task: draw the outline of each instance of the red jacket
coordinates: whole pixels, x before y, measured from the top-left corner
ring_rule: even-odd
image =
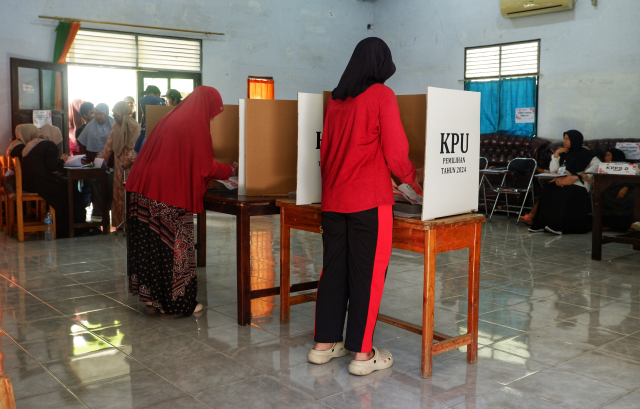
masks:
[[[357,212],[395,203],[392,192],[390,171],[404,183],[413,183],[415,179],[415,168],[408,158],[409,145],[401,123],[396,96],[391,89],[381,84],[374,84],[356,98],[349,98],[345,101],[330,99],[327,105],[321,145],[322,211],[348,213]]]

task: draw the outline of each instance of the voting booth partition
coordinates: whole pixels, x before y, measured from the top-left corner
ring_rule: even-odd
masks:
[[[239,145],[238,196],[286,196],[296,189],[296,183],[298,124],[298,102],[294,100],[276,100],[244,99],[239,101]]]
[[[210,123],[210,130],[214,155],[217,162],[231,165],[239,160],[239,126],[238,121],[239,109],[238,105],[229,105],[225,104],[223,112],[216,116]],[[148,136],[160,120],[174,108],[170,106],[147,106],[146,135]],[[212,180],[208,187],[215,187],[222,186],[220,183]]]

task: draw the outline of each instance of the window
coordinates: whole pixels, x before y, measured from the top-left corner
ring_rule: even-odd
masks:
[[[174,38],[99,31],[85,29],[79,31],[70,49],[67,59],[67,63],[76,64],[96,65],[123,68],[167,70],[177,71],[201,72],[202,49],[200,40]]]
[[[533,41],[469,48],[465,49],[465,90],[481,92],[481,133],[491,133],[498,132],[515,135],[530,136],[535,136],[536,130],[538,82],[539,78],[540,40]],[[518,109],[526,115],[515,115]],[[528,111],[533,114],[527,116]]]
[[[274,81],[272,77],[258,77],[250,76],[248,79],[248,99],[274,99]]]

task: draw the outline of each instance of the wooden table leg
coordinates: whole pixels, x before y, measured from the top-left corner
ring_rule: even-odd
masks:
[[[206,210],[203,210],[201,213],[197,214],[197,258],[197,267],[206,267]]]
[[[599,261],[601,260],[602,248],[602,235],[603,213],[603,207],[602,196],[604,184],[602,181],[595,181],[592,196],[593,202],[592,237],[592,254],[591,259]]]
[[[108,185],[107,180],[108,176],[106,172],[102,172],[103,177],[99,180],[101,181],[102,201],[102,223],[103,235],[106,235],[110,233],[110,209],[107,209],[108,199]],[[118,182],[114,180],[114,183],[120,183]]]
[[[431,378],[433,369],[433,348],[434,314],[435,280],[436,248],[436,230],[428,230],[424,232],[424,253],[425,257],[424,264],[423,308],[422,333],[421,378]]]
[[[285,324],[290,322],[290,229],[285,221],[287,213],[286,207],[282,207],[280,217],[280,323]]]
[[[634,220],[632,221],[636,222],[640,221],[640,184],[636,183],[638,184],[635,184],[635,193],[634,214]],[[640,244],[634,244],[633,247],[634,250],[639,250],[640,252]]]
[[[249,325],[251,322],[251,297],[250,292],[251,288],[250,277],[250,246],[251,234],[250,225],[250,216],[248,208],[240,206],[236,219],[237,229],[237,289],[238,317],[238,325]]]
[[[472,343],[467,346],[467,363],[477,363],[478,337],[479,294],[480,262],[481,250],[481,223],[475,223],[475,236],[473,246],[469,248],[469,272],[468,295],[468,305],[467,332],[472,335]]]
[[[74,238],[74,208],[73,210],[74,204],[73,195],[74,191],[73,189],[74,181],[77,185],[77,182],[72,177],[68,177],[68,212],[69,234],[69,238]]]

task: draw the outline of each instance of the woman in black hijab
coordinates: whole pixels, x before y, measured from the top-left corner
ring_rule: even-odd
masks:
[[[309,362],[320,364],[355,351],[348,369],[351,374],[363,375],[392,366],[392,355],[388,350],[374,348],[372,341],[391,251],[393,218],[392,206],[395,202],[390,182],[391,172],[421,195],[421,190],[415,182],[415,167],[408,159],[409,145],[401,123],[396,97],[392,90],[382,84],[396,72],[388,45],[378,38],[367,38],[358,44],[326,108],[321,150],[322,197],[324,254],[323,273],[320,279],[316,301],[315,334],[316,347],[308,353]],[[343,336],[347,305],[349,309],[346,337]]]
[[[583,146],[583,136],[579,131],[571,130],[564,133],[564,146],[555,151],[550,164],[550,173],[563,172],[568,176],[557,178],[545,186],[540,197],[537,214],[529,231],[534,232],[547,232],[555,234],[587,233],[590,229],[591,225],[589,214],[591,210],[591,203],[589,195],[592,183],[585,172],[596,172],[600,162],[595,153]]]

